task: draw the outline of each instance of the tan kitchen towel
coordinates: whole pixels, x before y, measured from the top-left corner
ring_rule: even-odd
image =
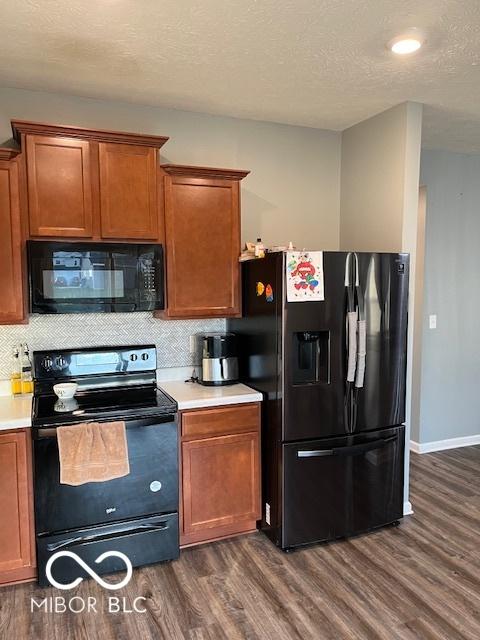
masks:
[[[120,421],[107,423],[87,423],[70,426],[62,426],[57,428],[57,436],[60,465],[60,483],[75,486],[91,482],[102,482],[127,475],[130,473],[125,423]]]

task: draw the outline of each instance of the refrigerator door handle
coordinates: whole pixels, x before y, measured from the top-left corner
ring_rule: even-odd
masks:
[[[333,455],[343,456],[346,455],[355,455],[381,448],[394,441],[398,438],[396,435],[387,438],[383,438],[369,442],[357,445],[342,447],[337,448],[333,449]]]
[[[397,439],[396,435],[390,437],[379,439],[369,442],[357,445],[327,449],[309,450],[301,450],[297,451],[297,458],[306,458],[319,457],[334,456],[355,455],[381,448]]]
[[[361,388],[364,386],[365,371],[366,365],[366,339],[367,335],[366,328],[366,320],[359,319],[358,322],[358,339],[357,362],[357,366],[355,378],[355,388]]]
[[[357,311],[350,311],[347,313],[348,323],[348,343],[347,376],[347,382],[354,382],[355,378],[357,355],[357,334],[358,318]]]
[[[355,252],[355,287],[357,296],[358,316],[358,331],[357,364],[355,376],[355,385],[356,389],[364,387],[364,382],[366,362],[367,331],[366,327],[365,306],[364,294],[360,286],[359,275],[359,263],[358,256]]]
[[[297,451],[297,458],[306,458],[319,457],[330,456],[334,455],[334,449],[328,449],[326,450],[303,450]]]

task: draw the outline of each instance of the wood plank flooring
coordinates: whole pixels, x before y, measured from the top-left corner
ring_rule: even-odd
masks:
[[[108,640],[187,639],[191,640],[252,639],[286,640],[309,639],[480,640],[480,446],[445,452],[412,456],[411,499],[416,514],[404,519],[400,526],[388,528],[366,536],[307,549],[287,555],[280,552],[260,533],[185,550],[177,562],[136,570],[130,584],[120,592],[106,592],[92,581],[82,583],[75,591],[62,592],[26,584],[0,589],[0,639]],[[131,603],[136,596],[145,596],[147,613],[58,613],[30,612],[30,598],[64,595],[96,596],[100,604],[107,596],[119,594]]]

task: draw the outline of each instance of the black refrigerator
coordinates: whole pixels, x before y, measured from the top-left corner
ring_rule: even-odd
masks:
[[[404,443],[409,258],[408,254],[322,252],[324,301],[287,302],[286,283],[286,253],[278,252],[242,264],[242,318],[228,320],[228,329],[239,334],[241,380],[264,394],[262,437],[262,530],[283,550],[358,534],[398,521],[403,515]]]

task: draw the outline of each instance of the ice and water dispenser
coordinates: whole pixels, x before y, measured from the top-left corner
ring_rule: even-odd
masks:
[[[293,333],[293,385],[307,384],[324,383],[329,383],[329,331],[298,331]]]

